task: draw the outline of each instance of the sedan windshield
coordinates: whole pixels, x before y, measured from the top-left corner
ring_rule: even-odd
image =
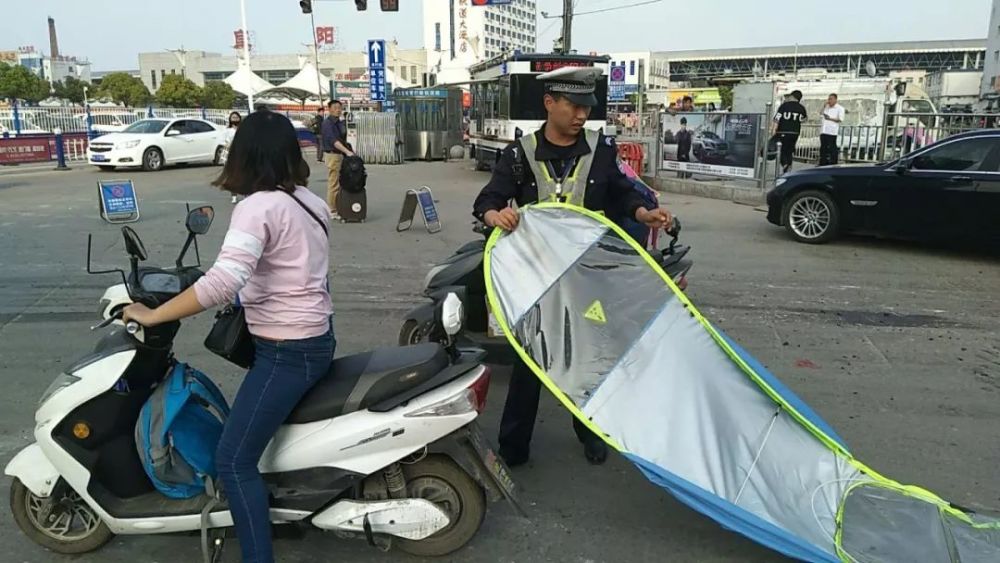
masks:
[[[123,132],[128,133],[149,134],[158,133],[164,129],[168,122],[165,120],[141,120],[134,123],[123,130]]]

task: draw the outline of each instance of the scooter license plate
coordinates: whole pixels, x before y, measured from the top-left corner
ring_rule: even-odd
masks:
[[[474,430],[469,433],[470,441],[484,465],[494,479],[495,483],[500,487],[507,498],[512,500],[516,499],[515,494],[515,485],[505,464],[499,456],[488,446],[478,430]]]

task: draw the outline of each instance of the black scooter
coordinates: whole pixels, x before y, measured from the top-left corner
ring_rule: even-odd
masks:
[[[445,260],[432,267],[425,278],[423,294],[431,301],[408,312],[399,333],[399,346],[406,346],[434,340],[432,335],[441,333],[435,326],[434,313],[436,307],[450,293],[454,293],[462,300],[466,318],[461,338],[467,340],[463,344],[473,346],[487,351],[486,361],[496,364],[513,364],[515,353],[503,335],[499,325],[490,313],[487,301],[483,267],[483,257],[487,240],[493,229],[475,221],[473,231],[484,236],[482,240],[471,241],[463,245]],[[671,230],[665,231],[671,240],[665,248],[647,248],[648,252],[659,261],[661,267],[682,291],[687,288],[687,274],[693,265],[692,261],[685,259],[690,250],[689,246],[677,243],[681,227],[679,219],[675,218]]]

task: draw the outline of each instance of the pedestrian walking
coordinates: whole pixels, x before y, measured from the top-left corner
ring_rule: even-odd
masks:
[[[317,162],[323,162],[322,126],[325,116],[325,108],[321,105],[317,111],[312,124],[312,132],[315,136],[316,142],[316,154]]]
[[[780,105],[773,118],[771,128],[772,135],[777,135],[781,145],[780,162],[784,172],[791,171],[795,147],[801,131],[801,125],[807,118],[807,113],[805,108],[800,102],[803,96],[802,91],[796,90],[791,93],[786,101]]]
[[[822,108],[822,119],[820,141],[820,166],[829,165],[836,165],[838,162],[838,153],[837,140],[839,132],[839,128],[845,116],[845,109],[838,102],[838,97],[836,93],[832,93],[828,97],[826,105]]]

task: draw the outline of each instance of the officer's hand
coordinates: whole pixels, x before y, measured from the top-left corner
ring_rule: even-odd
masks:
[[[498,211],[494,210],[488,211],[484,216],[484,222],[491,227],[498,227],[507,231],[511,231],[515,230],[519,222],[519,214],[511,208],[508,207]]]
[[[657,229],[662,228],[669,230],[673,222],[672,214],[668,210],[661,208],[650,210],[640,207],[635,214],[636,220],[651,228]]]

